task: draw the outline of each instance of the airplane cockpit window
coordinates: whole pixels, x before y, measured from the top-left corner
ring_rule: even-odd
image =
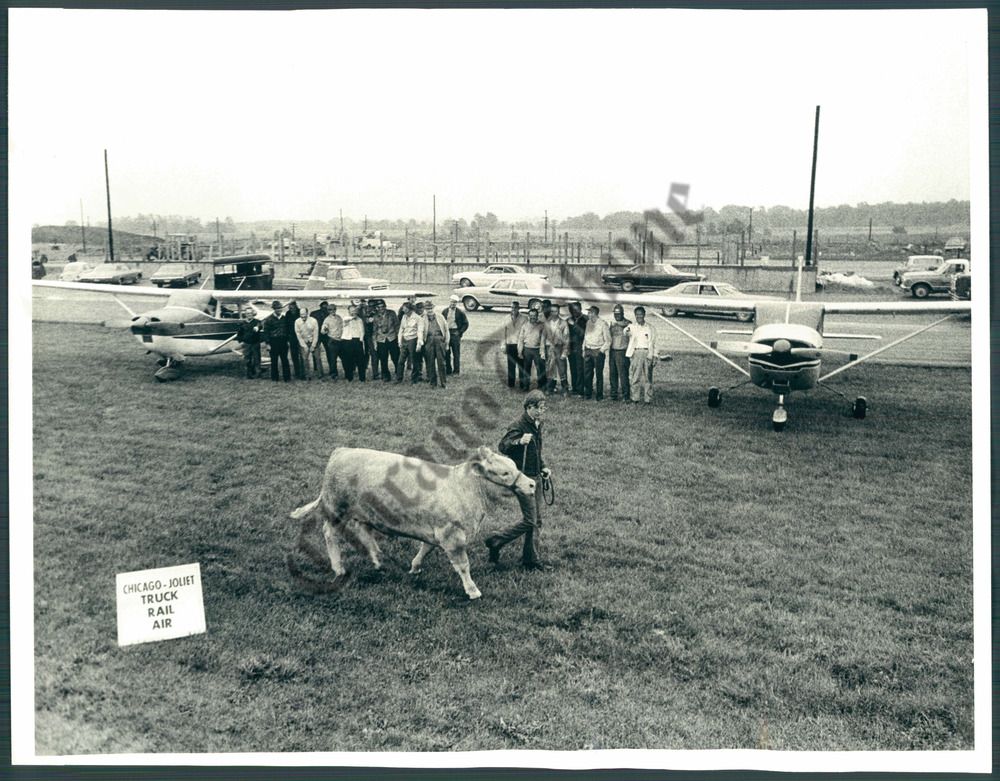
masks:
[[[220,309],[219,317],[235,319],[240,317],[240,309],[238,305],[228,304],[223,304]]]
[[[207,314],[214,317],[216,312],[216,310],[218,303],[214,297],[210,298],[203,308],[203,311]]]

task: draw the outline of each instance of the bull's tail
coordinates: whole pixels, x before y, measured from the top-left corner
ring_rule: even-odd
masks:
[[[319,497],[310,503],[297,508],[290,513],[290,518],[294,520],[306,519],[308,515],[313,517],[320,504],[321,499]]]

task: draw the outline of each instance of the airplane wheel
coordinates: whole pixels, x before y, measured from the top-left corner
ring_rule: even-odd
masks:
[[[852,409],[852,414],[855,419],[862,419],[866,418],[867,404],[865,397],[858,397],[853,404]]]
[[[785,421],[773,421],[772,423],[774,432],[780,432],[784,430],[786,423]]]
[[[154,378],[159,382],[168,382],[176,380],[181,376],[181,371],[175,367],[169,366],[165,366],[154,373]]]
[[[720,390],[716,387],[710,387],[708,394],[708,406],[711,408],[718,408],[721,404],[721,395]]]

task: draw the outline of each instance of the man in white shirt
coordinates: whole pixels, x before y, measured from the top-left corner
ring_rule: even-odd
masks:
[[[511,301],[510,317],[505,321],[504,330],[504,348],[507,360],[507,384],[509,388],[515,388],[515,367],[517,372],[520,388],[526,392],[528,388],[528,381],[525,377],[523,363],[518,354],[518,341],[522,327],[527,321],[527,317],[520,312],[520,301],[515,300]]]
[[[610,329],[607,323],[599,317],[599,309],[595,304],[589,307],[583,343],[584,363],[584,399],[595,397],[597,401],[603,400],[604,388],[604,368],[607,355],[611,345]]]
[[[635,322],[626,329],[629,340],[625,355],[629,360],[630,381],[632,401],[637,403],[644,400],[647,404],[652,402],[652,363],[655,352],[655,336],[650,326],[645,323],[645,310],[641,305],[634,309]]]
[[[294,326],[302,368],[302,378],[312,379],[314,375],[318,378],[322,373],[319,354],[319,329],[316,319],[309,316],[308,309],[304,306],[300,309],[299,317],[295,322]]]
[[[364,382],[366,373],[366,360],[363,343],[365,335],[365,324],[359,316],[358,307],[352,303],[348,309],[348,317],[343,324],[341,348],[341,354],[346,380],[353,381],[355,370],[357,370],[359,381]]]
[[[337,314],[335,305],[330,305],[327,315],[324,320],[320,330],[321,336],[326,338],[325,345],[331,380],[338,380],[338,375],[337,365],[338,357],[343,364],[344,357],[341,351],[343,326],[343,318]]]
[[[546,371],[543,357],[546,351],[547,344],[545,335],[544,324],[539,321],[539,310],[530,308],[528,316],[528,322],[523,325],[518,337],[518,356],[523,361],[525,382],[522,388],[527,391],[530,386],[532,366],[535,367],[537,389],[543,391],[547,384]]]
[[[402,383],[407,362],[411,368],[411,382],[415,384],[421,381],[421,365],[419,356],[423,346],[425,331],[425,321],[421,314],[416,311],[416,305],[407,301],[402,305],[398,339],[400,350],[399,358],[395,368],[395,383]]]

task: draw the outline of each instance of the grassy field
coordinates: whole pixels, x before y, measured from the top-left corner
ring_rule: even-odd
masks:
[[[291,586],[283,559],[295,533],[287,512],[316,496],[328,451],[341,444],[397,451],[431,442],[439,416],[459,416],[482,443],[494,445],[520,409],[520,396],[499,387],[493,366],[467,357],[462,378],[437,391],[421,385],[245,382],[237,359],[208,359],[172,385],[154,384],[151,363],[130,337],[90,326],[34,325],[34,499],[37,751],[42,754],[95,752],[669,748],[874,749],[969,749],[973,742],[971,440],[969,370],[865,365],[837,385],[850,396],[861,391],[872,401],[867,421],[851,420],[844,402],[827,393],[792,398],[790,426],[780,435],[770,431],[771,398],[754,388],[730,394],[718,411],[706,408],[704,388],[730,376],[711,358],[685,355],[657,368],[657,403],[646,407],[553,400],[549,408],[547,449],[559,496],[544,518],[543,551],[554,570],[529,574],[516,566],[512,548],[495,569],[477,544],[471,572],[485,596],[470,604],[441,552],[432,553],[417,579],[405,574],[415,543],[393,539],[382,544],[390,560],[379,574],[356,552],[347,561],[356,576],[339,595],[306,594]],[[118,649],[115,634],[114,573],[191,562],[201,563],[208,629],[202,636]],[[461,414],[463,394],[481,387],[502,407],[494,425],[482,429]],[[518,515],[513,497],[486,522],[489,530]]]

